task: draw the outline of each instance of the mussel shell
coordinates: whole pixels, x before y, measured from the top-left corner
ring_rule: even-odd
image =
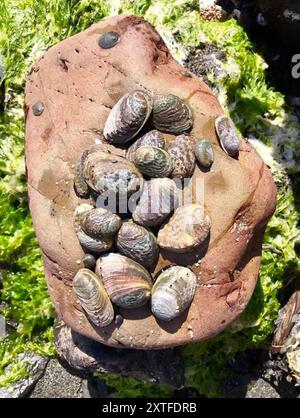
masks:
[[[98,238],[92,237],[85,233],[82,229],[77,232],[77,237],[80,243],[84,249],[90,251],[94,253],[99,253],[104,252],[108,250],[112,247],[113,243],[113,238],[109,237],[103,238]]]
[[[148,132],[132,144],[128,149],[126,155],[126,157],[129,161],[134,162],[134,156],[135,152],[139,147],[144,146],[153,146],[162,149],[166,148],[165,147],[165,141],[164,137],[162,133],[156,130],[151,130],[153,131]]]
[[[173,167],[173,162],[170,156],[167,152],[162,149],[156,147],[148,146],[140,146],[135,152],[134,159],[134,163],[143,174],[153,178],[168,177],[172,173]]]
[[[215,127],[222,149],[230,156],[234,157],[238,155],[240,146],[240,142],[239,137],[233,124],[228,117],[223,115],[216,118],[215,123]]]
[[[202,167],[208,168],[212,165],[214,158],[213,148],[212,145],[209,140],[203,139],[197,139],[195,143],[195,153],[197,160]]]
[[[116,244],[119,251],[123,254],[129,257],[138,262],[142,265],[147,268],[151,268],[157,260],[159,251],[154,234],[143,227],[133,222],[124,222],[118,233],[117,238]]]
[[[144,125],[151,114],[152,108],[152,99],[146,91],[136,90],[127,94],[120,99],[112,109],[106,121],[103,133],[108,142],[115,144],[121,144],[127,142],[137,135]]]
[[[110,196],[124,196],[128,197],[142,188],[143,182],[143,177],[134,164],[129,161],[124,157],[101,151],[97,151],[87,156],[84,163],[84,167],[83,171],[84,177],[89,186],[95,191],[100,194],[106,193]]]
[[[87,234],[92,237],[98,238],[111,237],[115,235],[121,226],[122,222],[119,216],[105,209],[101,208],[95,208],[85,213],[83,217],[82,224],[82,230]]]
[[[146,227],[157,226],[161,224],[165,220],[178,204],[178,194],[176,185],[174,181],[168,178],[159,178],[150,180],[145,183],[143,191],[139,201],[132,215],[133,220],[139,224]]]
[[[114,320],[114,310],[103,285],[95,273],[85,268],[78,271],[73,280],[73,286],[80,304],[93,324],[99,327],[106,327]]]
[[[179,266],[172,266],[160,274],[153,286],[151,294],[151,310],[156,318],[166,321],[170,321],[179,315],[187,309],[193,300],[195,293],[197,281],[197,277],[192,271],[185,267]]]
[[[163,132],[168,132],[178,134],[185,132],[191,129],[193,124],[193,118],[192,113],[188,105],[182,100],[178,97],[172,94],[164,95],[158,95],[154,96],[153,107],[153,126]]]
[[[176,137],[170,144],[167,150],[173,162],[173,167],[172,176],[179,178],[187,178],[192,176],[195,166],[194,140],[190,136],[182,134]]]
[[[99,258],[96,264],[96,273],[102,281],[111,301],[119,307],[131,309],[139,307],[145,304],[150,298],[152,284],[152,280],[150,275],[145,268],[133,260],[125,256],[114,253],[110,253]]]
[[[191,251],[205,241],[209,235],[211,226],[211,221],[209,216],[205,214],[203,206],[198,204],[191,204],[178,207],[169,221],[158,233],[157,242],[160,247],[173,252],[182,253]]]

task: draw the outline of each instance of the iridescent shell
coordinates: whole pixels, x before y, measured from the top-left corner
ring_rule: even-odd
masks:
[[[84,249],[95,253],[99,253],[104,252],[108,250],[112,247],[113,243],[113,238],[109,237],[103,238],[96,238],[92,237],[87,234],[82,230],[81,230],[77,232],[77,237],[80,243]]]
[[[162,149],[166,148],[165,147],[165,141],[164,137],[162,133],[156,130],[152,130],[144,135],[132,144],[128,149],[126,155],[126,157],[129,161],[134,162],[134,156],[135,152],[139,147],[144,146],[153,146]]]
[[[105,209],[101,208],[95,208],[85,213],[83,217],[81,226],[84,232],[90,236],[96,238],[111,237],[115,235],[121,226],[122,222],[119,216]]]
[[[185,132],[191,129],[193,124],[193,118],[191,110],[185,102],[178,97],[172,94],[164,95],[159,94],[154,97],[153,108],[153,126],[157,129],[163,132],[168,132],[178,134]]]
[[[173,162],[173,167],[172,176],[180,178],[187,178],[192,176],[195,166],[194,140],[190,136],[182,134],[176,137],[170,144],[167,150]]]
[[[151,114],[152,108],[152,99],[146,91],[136,90],[127,94],[120,99],[113,108],[110,113],[105,124],[103,133],[107,141],[113,144],[120,144],[125,143],[135,137],[142,128]]]
[[[178,207],[169,221],[158,233],[157,242],[160,247],[173,252],[182,253],[191,251],[205,241],[209,234],[210,233],[211,223],[210,217],[204,213],[204,209],[202,205],[196,204],[190,204]]]
[[[139,307],[145,304],[150,298],[152,284],[152,280],[150,275],[145,268],[133,260],[125,256],[114,253],[110,253],[99,258],[96,264],[96,273],[102,281],[111,301],[119,307],[131,309]]]
[[[153,179],[146,182],[138,204],[133,212],[132,217],[135,222],[146,227],[154,226],[158,226],[165,220],[178,204],[178,195],[176,185],[173,180],[166,178],[159,178],[157,179]]]
[[[186,310],[190,305],[194,297],[196,289],[197,279],[196,275],[192,271],[185,267],[179,266],[170,267],[159,275],[153,286],[151,294],[151,310],[156,318],[166,321],[170,321]]]
[[[117,238],[116,244],[119,251],[123,254],[129,257],[138,262],[147,268],[151,268],[157,260],[158,256],[158,248],[155,236],[149,231],[145,228],[133,222],[125,222],[122,226],[118,233]]]
[[[82,204],[76,207],[74,218],[74,225],[75,231],[77,235],[78,240],[85,250],[90,251],[94,253],[100,253],[108,250],[112,247],[113,243],[113,237],[109,235],[101,235],[97,236],[88,234],[83,228],[83,224],[87,216],[88,221],[93,217],[94,213],[99,211],[99,209],[94,209],[92,205],[86,204]],[[102,213],[107,212],[106,221],[109,219],[116,219],[113,217],[117,217],[115,223],[115,227],[118,224],[117,215],[110,214],[109,212],[104,209],[101,209]],[[91,223],[87,221],[88,231],[92,233],[93,229]],[[107,222],[106,229],[107,231],[109,226],[109,222]],[[88,216],[91,212],[92,216]],[[105,223],[103,228],[105,231]],[[121,225],[121,220],[119,220],[119,221]]]
[[[124,196],[128,197],[142,188],[143,182],[143,177],[134,164],[133,164],[124,157],[101,151],[97,151],[88,155],[84,162],[84,167],[83,171],[84,177],[87,183],[93,190],[101,195],[104,193],[108,196]]]
[[[233,157],[238,155],[240,146],[240,142],[239,137],[233,124],[230,119],[226,116],[218,116],[215,121],[215,128],[222,148],[228,155]]]
[[[114,310],[112,305],[102,283],[95,273],[85,268],[78,271],[73,280],[73,286],[80,304],[93,324],[99,327],[106,327],[114,320]]]
[[[212,145],[209,140],[203,139],[197,139],[195,143],[195,153],[197,160],[202,167],[208,168],[212,165],[214,158],[213,149]]]
[[[143,174],[153,178],[168,177],[172,172],[173,168],[173,164],[172,160],[170,156],[167,152],[162,149],[156,147],[148,146],[140,146],[135,152],[134,159],[134,163]]]

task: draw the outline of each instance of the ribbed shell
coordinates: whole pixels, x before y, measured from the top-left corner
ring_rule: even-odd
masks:
[[[162,133],[156,130],[151,130],[153,131],[148,132],[132,144],[128,149],[126,154],[126,158],[130,161],[134,162],[134,156],[135,152],[139,147],[144,146],[153,146],[162,149],[166,148],[165,147],[165,141],[164,137]]]
[[[147,227],[160,225],[165,220],[178,204],[178,197],[176,185],[173,180],[166,178],[159,178],[157,179],[153,179],[146,182],[139,202],[132,214],[133,220],[139,224]]]
[[[173,162],[173,167],[172,176],[179,178],[187,178],[192,176],[195,166],[194,140],[190,136],[182,134],[176,137],[170,144],[167,150]]]
[[[191,251],[200,244],[205,241],[209,234],[211,225],[211,221],[208,215],[205,214],[203,206],[198,204],[191,204],[178,207],[169,221],[158,233],[157,242],[159,246],[173,252],[183,253]]]
[[[214,158],[213,148],[212,145],[209,140],[203,139],[197,139],[195,143],[195,153],[197,160],[202,167],[208,168],[212,165]]]
[[[168,177],[172,172],[173,168],[173,164],[172,160],[170,156],[167,152],[162,149],[156,147],[148,146],[140,146],[136,151],[134,157],[134,163],[143,174],[153,178]]]
[[[168,132],[178,134],[185,132],[191,129],[193,124],[193,118],[192,113],[189,107],[178,97],[169,93],[168,95],[157,95],[154,97],[153,108],[153,126],[157,129],[163,132]]]
[[[187,309],[193,300],[195,293],[197,281],[196,275],[192,271],[185,267],[179,266],[172,266],[160,274],[153,286],[151,294],[151,308],[154,315],[158,318],[165,321],[170,321],[179,315]]]
[[[73,280],[73,286],[80,304],[81,304],[89,319],[98,327],[106,327],[114,320],[114,310],[112,305],[101,281],[93,272],[84,268],[78,271]]]
[[[122,226],[118,233],[116,242],[118,250],[123,254],[129,257],[138,262],[147,268],[151,268],[157,260],[159,251],[157,245],[155,236],[149,231],[145,228],[133,222],[125,222]]]
[[[77,231],[77,237],[80,243],[84,248],[86,250],[90,251],[94,253],[99,253],[104,252],[108,250],[112,247],[113,243],[113,238],[109,237],[103,238],[96,238],[92,237],[87,234],[82,230]]]
[[[104,130],[103,132],[105,137],[109,142],[114,144],[125,143],[138,134],[146,122],[152,110],[152,100],[149,94],[144,91],[136,90],[129,93],[122,97],[113,108],[110,113],[105,124]]]
[[[96,273],[102,281],[111,301],[119,307],[131,309],[139,307],[145,304],[149,300],[152,286],[152,280],[150,275],[145,268],[133,260],[125,256],[114,253],[109,254],[101,257],[97,260],[96,267]]]
[[[111,237],[115,235],[121,226],[122,222],[119,216],[105,209],[101,208],[96,208],[91,210],[84,214],[82,222],[82,228],[85,233],[92,237],[98,238]]]
[[[74,212],[73,222],[74,228],[76,233],[81,230],[82,222],[86,213],[94,209],[95,208],[91,205],[86,203],[84,203],[77,206]]]
[[[240,145],[240,141],[238,135],[234,126],[230,119],[226,116],[219,116],[215,121],[215,126],[216,130],[219,140],[220,144],[223,149],[228,155],[233,157],[236,156],[239,152]]]
[[[93,190],[100,194],[106,193],[113,196],[116,195],[129,196],[142,188],[143,182],[142,175],[134,165],[124,157],[107,153],[108,152],[99,151],[89,154],[85,160],[83,173],[86,181]]]

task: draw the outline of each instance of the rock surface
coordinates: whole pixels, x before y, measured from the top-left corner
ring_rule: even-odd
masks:
[[[50,293],[58,315],[75,331],[90,338],[115,347],[145,349],[169,347],[209,338],[221,331],[243,311],[251,296],[256,283],[260,261],[261,241],[266,223],[274,209],[276,193],[275,186],[270,173],[250,144],[242,140],[239,159],[229,158],[220,148],[214,129],[214,119],[223,112],[219,104],[207,86],[195,76],[189,77],[184,76],[183,67],[174,60],[159,35],[152,26],[140,18],[132,16],[117,16],[100,22],[81,33],[51,48],[32,68],[26,84],[26,160],[31,211],[36,232],[44,257],[45,271]],[[209,245],[205,252],[195,251],[188,255],[179,256],[163,251],[157,264],[154,273],[171,264],[188,265],[198,277],[199,286],[189,311],[167,324],[156,320],[147,307],[131,311],[121,310],[124,321],[120,327],[113,324],[103,329],[93,327],[81,311],[72,288],[72,279],[82,263],[83,252],[76,237],[72,222],[73,211],[80,200],[73,191],[74,166],[82,152],[90,146],[99,143],[104,124],[113,105],[126,93],[137,88],[154,92],[175,94],[188,103],[194,114],[193,135],[210,139],[213,144],[215,160],[211,170],[205,173],[196,168],[192,182],[199,180],[204,187],[204,202],[212,223]],[[97,40],[105,31],[117,31],[121,41],[111,49],[100,49]],[[34,116],[36,102],[43,111],[39,116]]]
[[[25,397],[30,391],[35,384],[42,376],[46,368],[48,362],[48,358],[43,357],[31,352],[27,352],[19,355],[17,360],[21,362],[26,362],[28,365],[28,370],[29,376],[8,387],[4,387],[0,388],[0,398],[18,398]]]
[[[29,398],[81,398],[83,393],[82,386],[82,377],[72,373],[71,369],[64,368],[59,361],[55,359],[51,359],[49,362],[45,372],[41,379],[39,380],[30,394]]]
[[[179,356],[175,350],[171,349],[148,351],[126,350],[121,350],[100,344],[73,331],[61,322],[55,328],[55,343],[57,351],[62,358],[75,369],[79,370],[83,370],[90,373],[96,372],[109,373],[115,373],[127,376],[132,376],[153,383],[164,383],[176,389],[182,388],[184,383],[184,369]]]

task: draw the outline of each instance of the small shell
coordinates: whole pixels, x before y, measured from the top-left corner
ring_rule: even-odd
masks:
[[[152,110],[152,100],[149,94],[140,90],[136,90],[122,97],[113,108],[110,113],[105,124],[104,130],[103,132],[106,139],[113,144],[120,144],[125,143],[137,135],[144,125],[149,117]]]
[[[124,196],[128,198],[134,193],[142,188],[143,182],[142,175],[134,165],[124,157],[101,151],[97,151],[88,155],[84,162],[84,167],[83,171],[84,177],[89,186],[95,191],[100,194],[106,193],[109,196]]]
[[[32,107],[32,109],[34,116],[38,116],[42,115],[43,111],[44,113],[44,107],[45,109],[43,102],[39,101],[35,103]]]
[[[195,153],[197,160],[202,167],[209,168],[212,164],[214,159],[213,148],[209,140],[203,139],[197,139],[195,143]]]
[[[104,49],[109,49],[115,46],[120,40],[120,36],[117,32],[111,31],[107,32],[105,32],[105,33],[101,35],[98,41],[99,46]]]
[[[125,222],[122,226],[118,233],[117,240],[117,247],[120,252],[138,262],[147,268],[151,268],[157,260],[158,256],[158,248],[155,236],[149,231],[145,228],[132,222]]]
[[[96,272],[102,281],[111,301],[119,307],[131,309],[139,307],[145,304],[149,300],[152,286],[152,280],[150,275],[144,267],[131,259],[122,255],[114,253],[109,254],[101,257],[97,260],[96,268]]]
[[[203,242],[208,236],[210,231],[211,223],[209,216],[205,214],[203,206],[196,204],[192,204],[186,205],[177,208],[174,214],[166,225],[159,231],[157,241],[158,245],[163,248],[173,252],[182,253],[191,251]]]
[[[128,149],[126,154],[126,158],[130,161],[133,162],[134,160],[134,156],[135,152],[139,147],[144,146],[151,146],[163,149],[165,148],[165,141],[164,137],[162,133],[156,130],[152,130],[144,135],[132,144]]]
[[[193,120],[192,113],[189,107],[178,97],[169,93],[168,95],[157,95],[154,97],[153,108],[153,124],[155,128],[164,132],[168,132],[178,134],[182,133],[191,129],[193,124]]]
[[[148,146],[142,146],[137,149],[134,156],[134,163],[142,173],[148,176],[153,178],[164,177],[168,177],[172,172],[173,168],[173,164],[172,160],[170,156],[167,152],[162,149],[156,147]]]
[[[194,298],[197,281],[196,275],[192,271],[185,267],[179,266],[170,267],[159,275],[152,289],[151,302],[151,308],[154,315],[158,318],[165,321],[169,321],[175,318],[188,308]]]
[[[122,223],[120,217],[113,213],[105,209],[101,208],[96,208],[91,210],[84,214],[82,222],[82,228],[85,233],[92,237],[98,238],[111,237],[115,235],[120,228]]]
[[[192,176],[195,166],[194,141],[190,136],[182,134],[184,135],[177,136],[170,144],[167,150],[173,162],[173,169],[172,176],[180,178],[187,178]]]
[[[105,238],[95,238],[88,235],[82,230],[77,231],[77,237],[80,243],[84,248],[86,250],[90,251],[94,253],[99,253],[104,252],[108,250],[112,247],[113,243],[113,238],[109,237]]]
[[[139,202],[132,215],[134,221],[146,227],[160,225],[165,220],[178,204],[178,197],[176,185],[173,180],[166,178],[160,178],[156,179],[153,179],[146,182]]]
[[[115,318],[115,321],[114,322],[117,327],[120,327],[124,321],[124,318],[119,314],[117,314]]]
[[[109,325],[114,320],[114,310],[112,305],[101,281],[93,272],[85,268],[78,271],[73,280],[73,286],[79,301],[86,313],[88,317],[96,326],[105,327]]]
[[[88,198],[90,193],[90,190],[84,178],[83,171],[84,161],[88,154],[88,151],[85,151],[82,155],[77,162],[75,166],[74,181],[74,185],[75,191],[78,196],[82,198]]]
[[[89,253],[85,254],[82,260],[85,268],[90,269],[94,269],[96,264],[96,258],[91,254],[87,254]]]
[[[222,148],[228,155],[233,157],[237,155],[239,152],[240,145],[240,141],[238,135],[234,126],[230,119],[226,116],[218,116],[215,121],[215,128]]]

